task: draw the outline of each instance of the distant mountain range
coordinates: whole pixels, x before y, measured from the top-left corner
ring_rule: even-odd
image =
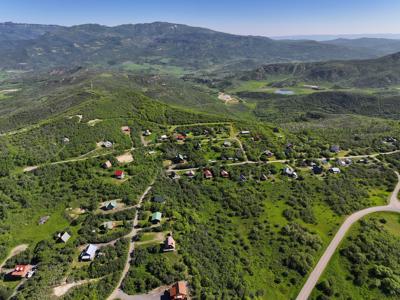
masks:
[[[344,60],[375,58],[382,54],[387,54],[397,49],[397,43],[374,43],[354,44],[340,40],[322,43],[314,41],[279,41],[264,37],[235,35],[218,32],[207,29],[176,24],[156,22],[148,24],[123,25],[112,27],[90,24],[68,27],[49,25],[40,25],[5,23],[0,24],[0,69],[23,69],[28,70],[45,69],[63,66],[93,66],[103,68],[126,66],[134,67],[143,64],[176,66],[188,70],[192,70],[222,68],[254,68],[259,65],[268,63],[322,61],[337,59]]]
[[[337,61],[305,63],[271,64],[263,66],[247,74],[243,79],[267,80],[279,76],[286,78],[275,84],[282,86],[292,86],[304,82],[311,84],[329,83],[343,87],[357,87],[361,88],[374,87],[385,87],[400,84],[400,52],[376,59],[365,60]]]
[[[275,36],[271,37],[272,39],[279,40],[306,40],[325,41],[337,39],[360,39],[364,38],[391,39],[400,39],[400,34],[395,34],[391,33],[393,34],[348,34],[326,35],[301,35],[279,36]]]

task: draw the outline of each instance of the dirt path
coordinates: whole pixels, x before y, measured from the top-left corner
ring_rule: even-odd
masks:
[[[400,201],[398,200],[398,196],[400,189],[400,175],[396,171],[398,182],[394,190],[390,196],[388,205],[384,206],[371,207],[354,213],[347,218],[338,231],[318,262],[314,269],[309,276],[307,280],[299,294],[296,300],[307,300],[312,292],[319,279],[339,245],[352,225],[358,221],[365,216],[372,213],[379,212],[395,212],[400,213]]]
[[[53,288],[53,293],[56,297],[60,297],[64,295],[72,288],[82,285],[97,281],[99,280],[97,277],[96,279],[84,280],[79,281],[70,283],[66,283],[59,286]]]
[[[13,248],[10,253],[3,261],[0,265],[0,271],[8,260],[14,256],[24,251],[28,248],[29,245],[27,244],[22,244]]]
[[[43,166],[48,165],[55,165],[68,163],[82,161],[94,158],[105,156],[110,154],[114,152],[113,151],[91,156],[86,156],[97,149],[95,149],[76,158],[73,158],[65,160],[53,162],[46,164],[39,165],[33,166],[28,166],[23,169],[23,172],[30,172]]]
[[[134,243],[132,239],[138,232],[140,229],[136,228],[138,224],[138,212],[136,212],[135,217],[133,221],[132,228],[131,232],[127,235],[124,237],[129,239],[129,248],[126,259],[125,265],[120,277],[120,278],[115,288],[107,299],[109,300],[116,299],[121,298],[118,296],[121,291],[123,293],[120,287],[122,283],[122,282],[129,270],[130,264],[131,256],[134,250]],[[137,208],[140,208],[143,201],[146,196],[150,191],[155,181],[153,181],[146,189],[139,199],[138,203]]]

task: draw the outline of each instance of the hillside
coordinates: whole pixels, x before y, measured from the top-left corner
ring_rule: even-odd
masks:
[[[240,65],[240,61],[246,61],[247,69],[263,63],[299,61],[312,61],[340,59],[371,58],[375,55],[341,46],[324,44],[312,41],[277,41],[265,37],[233,35],[200,28],[177,24],[157,22],[148,24],[123,25],[112,27],[90,24],[69,27],[36,25],[24,25],[8,23],[0,25],[0,37],[8,42],[0,44],[0,69],[21,69],[25,70],[77,65],[104,67],[121,67],[133,69],[139,69],[145,64],[155,65],[161,67],[176,67],[188,70],[206,69],[232,65]]]
[[[273,64],[265,65],[247,74],[241,79],[246,80],[250,79],[261,80],[265,80],[280,76],[281,80],[276,80],[283,86],[292,86],[302,82],[306,84],[329,84],[342,87],[357,87],[364,88],[369,87],[376,88],[396,85],[400,83],[400,52],[376,59],[364,60],[338,61],[307,63]]]
[[[369,53],[374,54],[378,56],[382,56],[392,54],[400,51],[400,39],[372,38],[366,38],[350,39],[340,38],[328,41],[324,41],[323,43],[333,45],[345,47],[356,50],[361,51],[365,51]]]

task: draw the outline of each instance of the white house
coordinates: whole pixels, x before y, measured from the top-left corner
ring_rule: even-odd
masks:
[[[80,257],[82,261],[86,261],[93,260],[95,257],[97,249],[98,250],[97,246],[93,245],[94,244],[89,244],[87,248],[82,252]]]

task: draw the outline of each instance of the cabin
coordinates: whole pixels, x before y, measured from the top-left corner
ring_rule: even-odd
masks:
[[[117,206],[117,202],[114,200],[110,201],[109,201],[104,204],[103,209],[106,210],[112,210],[116,208]]]
[[[284,174],[291,177],[292,175],[293,177],[294,170],[291,168],[287,166],[287,167],[284,168],[283,171]]]
[[[186,283],[182,281],[180,281],[176,283],[169,289],[169,295],[171,300],[186,300],[188,299],[188,295],[187,290]]]
[[[186,138],[186,136],[182,134],[177,134],[175,137],[176,140],[179,141],[184,141]]]
[[[155,212],[152,214],[151,221],[153,224],[157,224],[161,222],[162,217],[162,213],[160,212]]]
[[[146,129],[143,133],[144,136],[150,136],[152,134],[150,130],[148,129]]]
[[[112,230],[114,227],[114,223],[113,221],[110,221],[103,223],[101,227],[106,230]]]
[[[63,232],[65,233],[59,233],[58,236],[59,241],[65,243],[71,238],[71,235],[67,232]]]
[[[43,225],[44,224],[49,220],[50,216],[43,216],[39,219],[38,223],[39,225]]]
[[[228,172],[225,170],[221,170],[220,174],[221,176],[221,177],[225,178],[229,178],[229,172]]]
[[[111,148],[113,145],[113,143],[109,141],[106,141],[102,143],[102,146],[106,148]]]
[[[232,145],[233,144],[229,141],[224,141],[223,146],[226,147],[231,147]]]
[[[153,202],[158,203],[164,203],[166,201],[164,197],[159,195],[157,195],[153,197],[152,200]]]
[[[339,145],[333,145],[330,147],[330,151],[333,153],[339,153],[340,151],[341,150]]]
[[[206,168],[203,172],[204,178],[209,179],[213,178],[213,175],[211,171],[207,169]]]
[[[195,172],[192,170],[190,170],[186,172],[186,176],[189,178],[194,178],[195,176]]]
[[[11,273],[11,276],[15,278],[26,278],[29,272],[32,270],[33,266],[28,264],[29,265],[16,265],[14,269]]]
[[[333,167],[329,169],[330,172],[334,174],[338,174],[342,172],[341,171],[340,169],[336,167]]]
[[[283,170],[283,174],[284,174],[295,179],[299,178],[298,177],[298,175],[292,168],[288,167],[285,167]]]
[[[171,234],[168,234],[168,235],[165,241],[164,242],[163,252],[168,252],[175,251],[176,243]]]
[[[123,179],[125,176],[124,171],[120,170],[116,170],[114,174],[115,178],[119,179]]]
[[[269,150],[265,150],[262,154],[268,157],[272,157],[274,155],[273,152],[272,152]]]
[[[66,144],[70,142],[70,139],[68,137],[64,137],[63,139],[63,143]]]
[[[121,130],[124,134],[130,134],[131,130],[129,126],[123,126],[122,125]]]
[[[161,135],[159,140],[161,141],[165,141],[168,140],[168,136],[166,135]]]
[[[111,161],[108,160],[102,164],[102,166],[104,169],[108,169],[112,167],[112,165]]]
[[[95,258],[97,250],[98,250],[97,246],[93,245],[94,244],[89,244],[85,250],[81,252],[80,259],[83,261],[91,261]]]
[[[260,180],[263,181],[267,181],[268,180],[268,176],[264,174],[263,173],[260,177]]]
[[[323,173],[323,168],[321,166],[315,165],[312,167],[312,172],[317,175],[319,175]]]
[[[186,160],[185,159],[184,155],[180,154],[178,154],[174,159],[174,163],[182,163]]]
[[[249,135],[250,133],[250,131],[246,130],[240,131],[240,134],[243,135]]]

